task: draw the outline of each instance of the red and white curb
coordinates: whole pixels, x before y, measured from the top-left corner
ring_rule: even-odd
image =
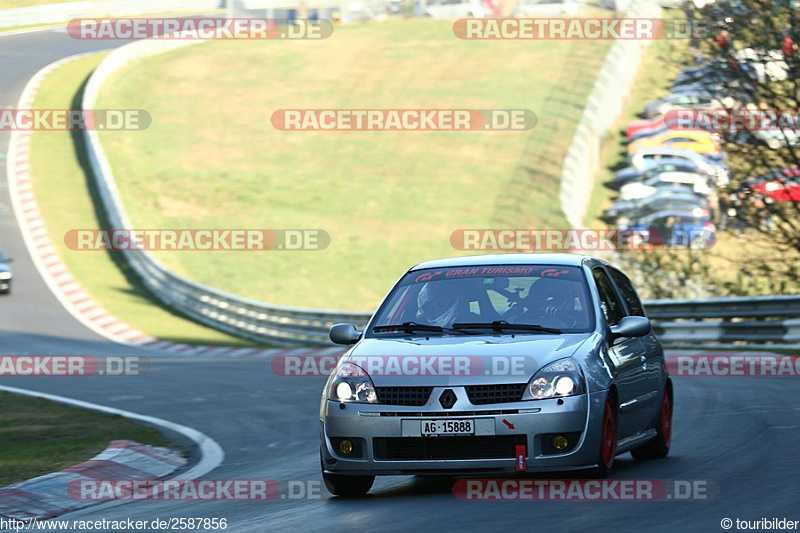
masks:
[[[73,498],[68,492],[68,485],[73,481],[104,479],[146,480],[161,479],[186,466],[188,462],[181,454],[172,450],[140,444],[135,441],[111,441],[105,450],[91,459],[57,472],[38,477],[5,487],[0,487],[0,516],[10,519],[25,521],[36,519],[47,519],[77,509],[85,507],[94,503]]]
[[[30,161],[31,131],[14,131],[11,135],[7,158],[7,171],[10,196],[22,235],[34,263],[41,276],[58,300],[70,314],[87,327],[102,337],[121,344],[173,354],[203,356],[249,357],[268,357],[297,354],[299,349],[271,349],[192,345],[171,342],[155,338],[119,320],[95,302],[72,275],[57,253],[48,233],[33,191]],[[32,109],[36,94],[42,82],[51,72],[69,62],[98,52],[70,56],[55,62],[38,71],[29,81],[22,93],[17,109]],[[342,348],[336,347],[301,348],[299,353],[314,355],[335,355],[343,353]]]

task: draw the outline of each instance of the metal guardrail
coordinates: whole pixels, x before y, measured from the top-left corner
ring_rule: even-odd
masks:
[[[791,344],[800,343],[800,295],[782,295],[778,296],[721,298],[695,300],[665,300],[644,302],[648,315],[653,320],[654,331],[666,345],[711,343],[724,344],[737,342]]]
[[[223,0],[94,0],[90,1],[69,2],[0,10],[0,28],[46,24],[54,24],[66,22],[76,18],[88,18],[110,16],[116,17],[141,15],[153,13],[196,11],[209,11],[220,9],[224,5]]]

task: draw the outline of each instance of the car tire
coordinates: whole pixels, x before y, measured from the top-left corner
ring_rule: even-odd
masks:
[[[669,452],[671,442],[672,430],[672,422],[673,400],[670,386],[665,386],[660,406],[654,425],[657,431],[657,437],[649,441],[643,445],[630,451],[633,458],[639,460],[657,459],[666,457]]]
[[[617,449],[618,415],[616,403],[612,394],[609,394],[606,400],[602,417],[602,422],[600,430],[600,443],[598,457],[597,466],[593,472],[594,477],[602,478],[608,475],[613,468]]]
[[[327,489],[331,494],[342,497],[357,497],[366,495],[371,488],[375,480],[375,476],[354,476],[326,473],[321,461],[321,467],[323,480]]]

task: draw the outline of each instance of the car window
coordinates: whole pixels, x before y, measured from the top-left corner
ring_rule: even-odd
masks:
[[[593,269],[593,274],[600,298],[600,306],[609,325],[616,325],[625,315],[623,307],[606,273],[600,268]]]
[[[616,269],[612,268],[607,268],[613,280],[616,284],[622,297],[626,304],[629,311],[628,315],[635,316],[646,316],[644,310],[643,306],[631,282],[623,273]]]
[[[400,280],[377,313],[373,322],[373,329],[410,322],[447,328],[457,323],[488,323],[503,320],[513,323],[536,324],[569,332],[584,332],[591,329],[593,317],[586,277],[580,267],[541,265],[491,265],[475,267],[454,267],[411,271]],[[390,329],[379,334],[393,334],[396,330]]]

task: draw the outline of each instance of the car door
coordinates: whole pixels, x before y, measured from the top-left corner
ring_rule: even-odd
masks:
[[[619,338],[608,342],[605,348],[617,388],[619,405],[618,438],[623,439],[639,432],[644,426],[644,418],[640,410],[635,408],[640,399],[647,391],[647,377],[642,358],[643,347],[639,338]],[[600,305],[608,326],[617,325],[625,315],[626,311],[605,269],[601,267],[595,267],[592,272],[600,299]]]
[[[646,381],[646,390],[630,408],[639,410],[643,416],[642,423],[646,429],[652,421],[652,415],[656,412],[660,397],[661,384],[664,365],[664,356],[663,349],[652,331],[639,339],[642,351],[639,359],[643,362]],[[626,307],[626,316],[646,316],[645,309],[629,278],[619,270],[609,266],[607,269],[611,276]]]

